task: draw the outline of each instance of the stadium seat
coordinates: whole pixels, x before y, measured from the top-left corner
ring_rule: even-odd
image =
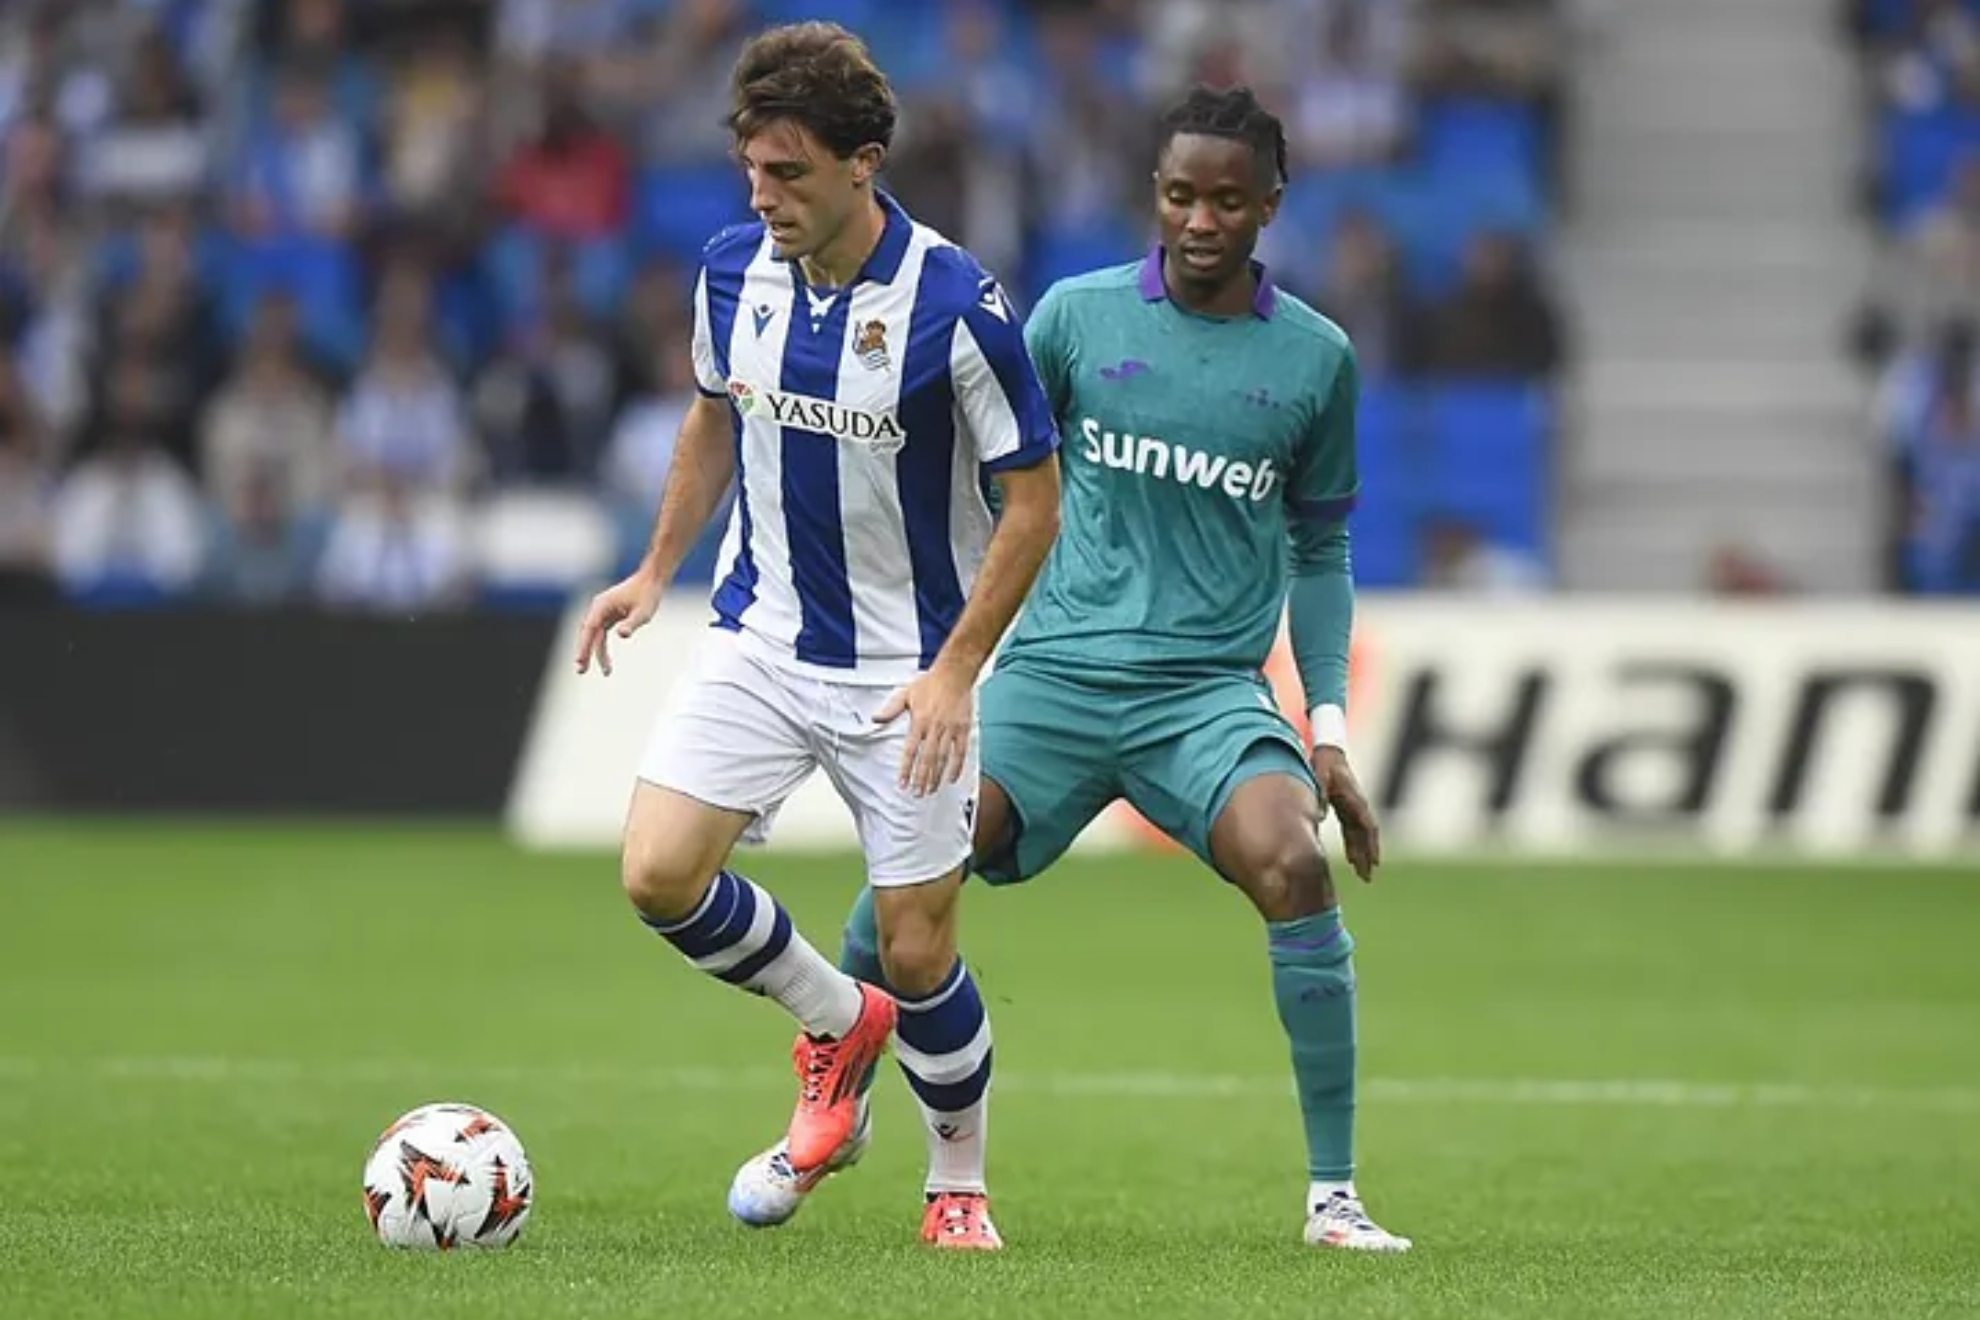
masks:
[[[474,572],[481,585],[481,600],[492,608],[561,610],[577,589],[603,580],[614,566],[616,540],[611,518],[587,492],[523,488],[496,493],[477,510],[470,529],[470,555]]]
[[[240,241],[228,251],[220,298],[223,316],[230,335],[244,335],[259,304],[272,293],[290,295],[297,309],[302,338],[315,350],[348,371],[357,364],[368,336],[364,310],[364,275],[359,254],[342,244],[303,236]]]
[[[1416,578],[1421,455],[1416,397],[1406,386],[1365,384],[1356,422],[1360,496],[1351,524],[1351,554],[1357,585],[1373,589],[1405,587]]]
[[[1881,204],[1886,222],[1901,229],[1945,194],[1961,158],[1980,153],[1980,115],[1948,109],[1919,113],[1895,110],[1885,113],[1878,132],[1882,149]]]
[[[1470,521],[1499,542],[1548,558],[1549,476],[1552,462],[1553,406],[1545,387],[1522,382],[1442,384],[1429,388],[1425,401],[1424,506]]]
[[[638,184],[635,239],[639,256],[663,255],[691,263],[696,260],[710,237],[726,226],[749,219],[748,197],[738,170],[728,161],[657,167],[644,172]]]
[[[522,226],[510,226],[489,243],[484,254],[483,271],[506,324],[531,320],[540,309],[544,271],[558,244]],[[562,254],[570,260],[569,271],[577,299],[590,315],[607,320],[621,307],[624,291],[632,278],[632,257],[627,244],[616,236],[562,245]]]
[[[174,591],[148,578],[111,572],[96,578],[63,584],[63,596],[68,603],[78,608],[95,611],[155,609],[182,603],[189,598],[190,593]]]
[[[1057,281],[1097,269],[1134,260],[1144,249],[1136,238],[1113,225],[1096,225],[1090,228],[1042,232],[1027,255],[1025,279],[1030,305],[1035,306],[1039,298]]]
[[[1521,101],[1479,97],[1439,97],[1423,105],[1417,123],[1418,157],[1426,171],[1443,176],[1494,174],[1537,180],[1542,172],[1543,150],[1541,124],[1534,108]]]

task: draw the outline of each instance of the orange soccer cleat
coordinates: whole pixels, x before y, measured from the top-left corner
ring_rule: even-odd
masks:
[[[787,1132],[786,1151],[790,1166],[799,1175],[825,1165],[852,1138],[860,1118],[859,1087],[864,1074],[880,1059],[895,1029],[899,1009],[893,999],[876,987],[861,983],[862,1007],[852,1029],[839,1039],[821,1040],[801,1033],[793,1049],[793,1061],[800,1080],[800,1097]]]
[[[922,1242],[944,1250],[994,1251],[1002,1249],[1004,1244],[990,1216],[987,1195],[968,1193],[940,1193],[927,1205],[921,1232]]]

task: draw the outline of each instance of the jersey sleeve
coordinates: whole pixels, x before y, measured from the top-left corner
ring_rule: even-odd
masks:
[[[1016,314],[993,277],[983,276],[974,302],[956,321],[950,364],[956,403],[980,463],[992,473],[1038,465],[1056,451],[1060,440],[1045,390],[1028,354]]]
[[[1039,376],[1055,419],[1068,414],[1071,394],[1071,341],[1067,326],[1066,300],[1055,285],[1042,298],[1025,325],[1024,334],[1028,354]]]
[[[1295,530],[1296,549],[1303,529],[1319,529],[1342,520],[1354,509],[1359,486],[1356,421],[1359,399],[1358,367],[1352,348],[1344,348],[1324,399],[1303,440],[1288,493],[1290,521]]]
[[[691,344],[693,367],[697,388],[704,397],[725,398],[726,385],[717,368],[710,314],[707,274],[705,264],[697,273],[693,299],[693,325]]]

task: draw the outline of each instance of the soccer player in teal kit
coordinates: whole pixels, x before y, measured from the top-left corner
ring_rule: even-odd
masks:
[[[1355,356],[1342,330],[1273,284],[1251,254],[1280,202],[1287,173],[1283,129],[1247,89],[1197,89],[1167,114],[1155,187],[1161,243],[1140,262],[1069,279],[1048,291],[1025,334],[1063,435],[1062,533],[980,697],[982,792],[975,832],[975,870],[992,885],[1022,881],[1048,868],[1103,808],[1123,797],[1242,891],[1264,918],[1275,1000],[1288,1039],[1309,1152],[1305,1240],[1315,1246],[1401,1252],[1411,1245],[1369,1219],[1352,1179],[1357,1034],[1352,949],[1317,830],[1326,809],[1338,816],[1350,865],[1366,881],[1379,861],[1378,826],[1350,768],[1344,743],[1347,664],[1354,600],[1345,519],[1357,496]],[[917,1086],[930,1136],[929,1194],[983,1194],[984,1097],[955,1114]],[[827,1167],[793,1177],[767,1151],[740,1169],[730,1202],[749,1223],[783,1222],[822,1179],[863,1154],[871,1126],[867,1121]],[[1294,654],[1311,712],[1311,752],[1280,713],[1261,671],[1288,612]],[[848,922],[841,966],[864,981],[882,981],[870,895],[863,893]]]

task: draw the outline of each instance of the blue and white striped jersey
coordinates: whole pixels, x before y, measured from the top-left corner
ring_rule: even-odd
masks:
[[[856,279],[844,290],[812,289],[795,262],[777,259],[762,223],[733,226],[707,244],[695,289],[694,363],[700,390],[730,400],[740,479],[712,599],[717,625],[741,632],[775,661],[840,682],[893,684],[930,665],[957,621],[991,534],[984,474],[1041,463],[1058,445],[1054,419],[1024,345],[1019,319],[997,283],[970,255],[911,218],[883,193],[884,235]]]

